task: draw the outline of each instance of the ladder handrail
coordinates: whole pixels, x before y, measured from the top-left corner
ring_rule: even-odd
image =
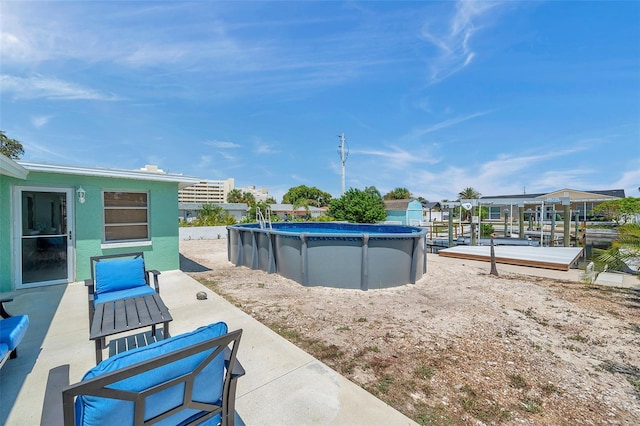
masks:
[[[257,220],[259,224],[261,229],[265,229],[267,224],[269,225],[269,229],[272,229],[271,218],[271,212],[269,207],[267,207],[265,211],[267,214],[267,219],[265,219],[265,217],[259,207],[257,207],[256,210],[256,220]]]

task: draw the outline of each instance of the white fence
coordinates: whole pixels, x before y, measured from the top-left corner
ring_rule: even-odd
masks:
[[[227,231],[226,226],[210,226],[206,227],[179,227],[179,240],[200,240],[223,239],[227,239]]]

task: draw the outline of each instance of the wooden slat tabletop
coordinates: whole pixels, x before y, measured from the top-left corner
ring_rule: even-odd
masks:
[[[95,309],[95,313],[90,332],[90,339],[93,340],[100,338],[127,331],[172,321],[171,315],[159,295],[153,294],[137,297],[117,300],[98,304]]]

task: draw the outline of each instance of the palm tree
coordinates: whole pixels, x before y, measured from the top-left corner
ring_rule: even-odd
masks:
[[[411,193],[407,188],[403,188],[399,187],[397,188],[396,188],[384,195],[383,199],[387,200],[404,199],[408,199],[412,197]]]
[[[459,200],[466,199],[478,199],[482,195],[478,191],[471,187],[465,187],[462,191],[458,193]],[[463,211],[461,220],[469,220],[474,208],[470,211]]]
[[[613,270],[625,270],[629,269],[629,263],[633,263],[637,264],[640,260],[640,224],[634,223],[622,225],[618,227],[618,231],[619,235],[610,248],[602,253],[596,260],[602,270],[605,268]],[[640,279],[640,268],[636,271]]]
[[[476,199],[480,197],[481,195],[478,191],[471,187],[467,187],[462,190],[462,191],[458,193],[459,199]]]

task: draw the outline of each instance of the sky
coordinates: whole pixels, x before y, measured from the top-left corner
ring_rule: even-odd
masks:
[[[278,203],[289,188],[305,184],[340,197],[342,181],[339,135],[344,134],[348,154],[345,164],[345,189],[375,186],[383,195],[395,188],[407,188],[413,196],[435,201],[458,199],[458,193],[470,186],[485,196],[543,193],[562,189],[593,190],[624,189],[627,196],[640,197],[640,1],[509,1],[483,2],[443,1],[301,1],[253,2],[47,1],[1,1],[0,6],[0,130],[24,145],[22,160],[72,166],[136,169],[152,163],[167,172],[212,180],[234,178],[236,187],[266,187]]]

